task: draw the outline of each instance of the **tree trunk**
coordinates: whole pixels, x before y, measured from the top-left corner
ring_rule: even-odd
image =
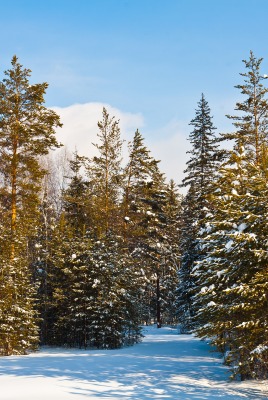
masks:
[[[157,309],[156,312],[157,310],[157,328],[161,328],[161,312],[160,295],[160,283],[159,276],[157,273],[157,288],[156,293],[157,297],[157,301],[156,305]]]

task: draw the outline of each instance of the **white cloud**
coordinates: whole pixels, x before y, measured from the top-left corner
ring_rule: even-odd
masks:
[[[184,176],[183,172],[186,168],[186,163],[189,158],[189,154],[185,153],[190,149],[191,146],[187,138],[190,131],[189,128],[188,122],[173,120],[158,131],[156,136],[158,140],[154,140],[149,135],[148,146],[152,152],[153,156],[157,159],[161,160],[160,166],[160,170],[164,172],[168,179],[174,179],[176,183],[181,183],[181,181]],[[185,189],[181,188],[180,193],[186,193]]]
[[[188,123],[181,121],[173,120],[168,123],[164,127],[160,127],[157,131],[151,132],[144,127],[145,123],[142,114],[138,113],[137,114],[124,112],[107,104],[93,103],[76,104],[66,107],[53,107],[53,110],[57,112],[60,116],[63,124],[62,128],[57,129],[57,137],[60,142],[65,145],[71,153],[76,149],[80,155],[91,156],[95,155],[97,150],[92,144],[98,142],[97,135],[98,131],[97,122],[102,119],[102,110],[104,106],[111,117],[115,116],[116,120],[120,120],[120,126],[122,137],[127,142],[133,138],[135,130],[138,128],[145,139],[145,144],[151,152],[152,156],[161,161],[160,166],[160,170],[165,173],[167,179],[173,178],[175,182],[180,183],[183,176],[183,171],[186,166],[186,162],[189,157],[186,152],[189,148],[189,141],[186,140],[189,129]],[[184,189],[180,189],[181,193],[185,193]],[[124,154],[126,154],[126,144],[125,146]]]
[[[120,120],[120,127],[123,139],[129,140],[133,136],[136,129],[142,127],[144,124],[143,118],[141,114],[126,113],[107,104],[101,103],[87,103],[83,104],[76,104],[66,107],[53,107],[53,110],[59,115],[63,124],[62,128],[57,129],[57,139],[71,151],[77,150],[80,155],[92,156],[95,152],[95,147],[91,144],[97,142],[97,135],[98,131],[97,122],[101,120],[103,107],[105,107],[109,113],[110,117],[114,116],[116,120]]]

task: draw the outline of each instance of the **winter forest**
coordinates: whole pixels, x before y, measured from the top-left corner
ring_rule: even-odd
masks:
[[[145,139],[137,128],[128,147],[128,159],[122,157],[123,141],[120,134],[120,122],[104,108],[96,128],[95,157],[84,158],[75,151],[70,156],[62,149],[56,138],[55,129],[62,125],[59,116],[45,105],[47,83],[30,84],[31,71],[23,67],[14,55],[10,69],[4,72],[5,77],[0,83],[0,225],[0,355],[26,354],[42,345],[75,347],[87,349],[114,349],[138,343],[142,337],[141,327],[150,324],[178,326],[181,333],[193,333],[201,338],[208,338],[222,355],[233,376],[243,379],[268,379],[268,249],[268,102],[265,81],[268,76],[261,73],[262,59],[257,59],[251,51],[248,59],[244,60],[237,87],[239,96],[233,115],[226,115],[233,123],[233,132],[222,133],[214,126],[212,113],[203,93],[197,105],[195,114],[189,123],[191,127],[189,156],[182,183],[167,182],[159,164],[145,144]],[[188,188],[186,196],[180,195],[180,186]]]

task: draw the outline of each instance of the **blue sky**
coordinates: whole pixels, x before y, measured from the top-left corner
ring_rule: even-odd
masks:
[[[9,67],[11,58],[15,53],[23,65],[31,69],[33,82],[48,81],[49,87],[46,98],[47,107],[56,107],[63,116],[64,127],[59,137],[70,146],[76,145],[84,148],[92,142],[96,123],[101,116],[98,106],[105,104],[123,123],[122,133],[128,140],[137,128],[139,128],[154,156],[162,160],[162,168],[168,177],[180,181],[187,157],[185,153],[189,145],[186,139],[192,129],[188,124],[195,114],[195,109],[203,91],[210,106],[215,124],[219,131],[230,129],[230,122],[225,118],[225,114],[232,114],[240,93],[233,86],[242,82],[239,72],[244,72],[243,58],[247,60],[251,49],[258,58],[263,57],[262,72],[268,74],[268,31],[267,26],[268,0],[42,0],[14,0],[9,2],[0,0],[1,16],[0,31],[1,35],[0,54],[1,72]]]

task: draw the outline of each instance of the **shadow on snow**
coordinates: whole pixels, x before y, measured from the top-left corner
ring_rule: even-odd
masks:
[[[175,331],[171,331],[163,329],[163,333],[149,330],[141,344],[118,350],[104,350],[92,351],[65,349],[42,348],[39,352],[26,356],[0,357],[0,374],[21,377],[27,377],[58,378],[58,385],[63,385],[69,394],[91,398],[139,400],[146,399],[159,399],[208,400],[220,398],[226,400],[251,399],[257,400],[267,398],[267,394],[262,393],[258,387],[254,388],[252,384],[228,381],[228,370],[222,365],[221,360],[209,352],[208,344],[190,335],[177,335]]]

